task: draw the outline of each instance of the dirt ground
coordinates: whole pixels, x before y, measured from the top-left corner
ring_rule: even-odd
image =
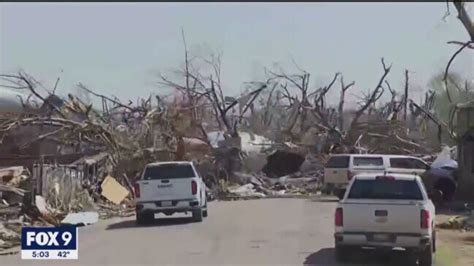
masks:
[[[474,266],[474,231],[468,231],[445,229],[437,228],[437,235],[438,247],[436,257],[436,265],[443,266]],[[437,215],[437,223],[448,220],[453,215],[449,214],[444,214],[442,215]]]
[[[439,229],[437,233],[438,235],[438,248],[436,256],[437,265],[444,266],[474,266],[474,232],[462,232],[458,230],[449,230]]]

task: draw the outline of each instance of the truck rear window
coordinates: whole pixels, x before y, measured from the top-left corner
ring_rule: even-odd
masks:
[[[349,156],[332,156],[328,161],[326,167],[329,168],[348,168],[349,166]]]
[[[363,167],[367,166],[371,167],[375,166],[378,167],[383,167],[383,159],[380,157],[354,157],[353,162],[354,167]]]
[[[187,164],[164,164],[162,165],[152,166],[148,166],[145,171],[143,178],[145,180],[171,179],[185,178],[189,178],[196,177],[196,175],[191,165]]]
[[[391,199],[396,200],[400,199],[409,200],[421,200],[423,199],[421,191],[416,181],[412,180],[359,180],[354,181],[348,196],[349,199]]]

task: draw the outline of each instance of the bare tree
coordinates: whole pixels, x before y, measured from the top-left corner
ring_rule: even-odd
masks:
[[[194,57],[190,58],[183,32],[184,53],[185,61],[184,68],[173,72],[179,76],[184,78],[185,83],[181,85],[179,81],[175,81],[161,74],[159,84],[176,89],[184,93],[187,97],[188,104],[194,113],[198,107],[210,104],[213,111],[215,119],[221,130],[225,130],[231,137],[238,137],[238,126],[241,122],[244,115],[249,109],[261,91],[267,88],[267,82],[262,82],[252,83],[256,88],[247,94],[229,102],[227,97],[225,96],[223,88],[221,54],[213,54],[209,57],[205,58]],[[235,120],[230,121],[229,112],[239,104],[241,112]],[[203,132],[205,132],[200,122],[194,117],[194,125],[200,126]],[[197,66],[200,62],[201,68]]]
[[[270,76],[270,80],[274,80],[278,82],[282,91],[282,96],[288,103],[288,108],[291,114],[288,118],[287,126],[283,131],[292,138],[297,138],[292,132],[298,122],[300,126],[299,131],[301,133],[308,131],[306,130],[313,126],[324,131],[334,130],[340,133],[337,129],[335,117],[337,114],[333,108],[328,108],[326,101],[326,96],[340,75],[340,73],[336,73],[331,82],[327,85],[316,90],[310,91],[309,73],[295,64],[300,73],[292,74],[287,74],[282,68],[278,71],[266,71]],[[316,118],[316,122],[307,123],[310,117]],[[291,93],[290,90],[297,90],[296,94]]]
[[[287,75],[281,68],[279,72],[267,70],[271,77],[268,79],[271,81],[277,81],[282,89],[283,97],[288,101],[289,105],[294,111],[295,117],[284,131],[291,135],[294,127],[297,123],[299,118],[301,126],[300,130],[304,126],[307,116],[307,109],[303,107],[311,106],[308,98],[308,94],[309,82],[310,74],[303,70],[301,71],[302,73]],[[291,92],[288,90],[293,88],[299,90],[299,95],[293,96]]]
[[[391,69],[391,65],[387,67],[385,63],[383,57],[381,60],[384,72],[379,80],[379,82],[371,93],[365,97],[364,101],[360,106],[360,107],[355,113],[354,119],[352,121],[350,126],[350,130],[354,129],[358,122],[362,114],[382,96],[384,92],[384,87],[383,89],[382,85]]]
[[[329,91],[335,83],[337,79],[342,73],[337,72],[334,76],[330,83],[324,87],[320,88],[310,95],[311,96],[315,95],[313,99],[314,105],[312,109],[313,114],[319,119],[323,126],[329,129],[337,131],[342,137],[341,132],[336,129],[336,123],[332,123],[331,119],[330,119],[332,112],[330,108],[327,108],[326,100],[326,96]]]
[[[341,87],[341,91],[339,103],[338,108],[338,124],[339,130],[344,131],[344,109],[345,97],[346,91],[350,89],[351,87],[355,85],[355,81],[353,81],[350,83],[346,85],[345,84],[343,78],[343,76],[341,76],[340,79]]]
[[[407,119],[407,107],[408,101],[409,83],[409,73],[407,68],[405,71],[405,88],[403,104],[404,104],[404,121],[408,120]]]

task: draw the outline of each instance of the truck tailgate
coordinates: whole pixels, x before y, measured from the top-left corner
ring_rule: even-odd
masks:
[[[196,197],[195,195],[192,195],[192,178],[180,178],[178,179],[171,179],[149,180],[141,180],[137,182],[140,186],[141,196],[140,198],[145,199],[148,201],[178,200],[179,199],[188,199]]]
[[[344,219],[343,230],[346,232],[374,232],[397,233],[419,233],[421,220],[420,216],[422,205],[416,201],[412,202],[399,202],[393,201],[379,202],[376,204],[359,200],[356,202],[346,202],[341,206],[343,207]]]

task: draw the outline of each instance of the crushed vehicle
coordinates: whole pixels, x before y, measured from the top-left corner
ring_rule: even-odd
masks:
[[[191,212],[193,220],[200,223],[208,214],[206,192],[206,186],[202,178],[198,172],[193,162],[183,161],[171,161],[147,164],[141,177],[134,185],[134,189],[136,202],[136,220],[137,224],[141,224],[149,222],[153,220],[155,214],[162,213],[168,216],[177,213],[184,213]]]
[[[394,173],[411,173],[420,175],[427,171],[430,167],[426,162],[416,157],[411,156],[399,155],[369,154],[335,154],[330,157],[324,169],[324,176],[323,181],[327,188],[341,199],[344,193],[346,188],[353,176],[363,173],[381,173],[385,172]]]
[[[432,265],[433,254],[436,250],[435,209],[433,202],[431,201],[420,177],[412,174],[360,174],[353,178],[343,198],[339,203],[335,212],[335,238],[336,258],[342,261],[347,260],[351,253],[358,248],[372,248],[389,251],[395,248],[401,248],[416,255],[420,266]]]
[[[421,175],[424,183],[430,193],[439,192],[441,193],[441,199],[444,201],[449,201],[453,199],[455,193],[457,188],[458,176],[458,164],[456,160],[452,159],[451,148],[445,147],[433,162],[431,165],[431,168]]]

